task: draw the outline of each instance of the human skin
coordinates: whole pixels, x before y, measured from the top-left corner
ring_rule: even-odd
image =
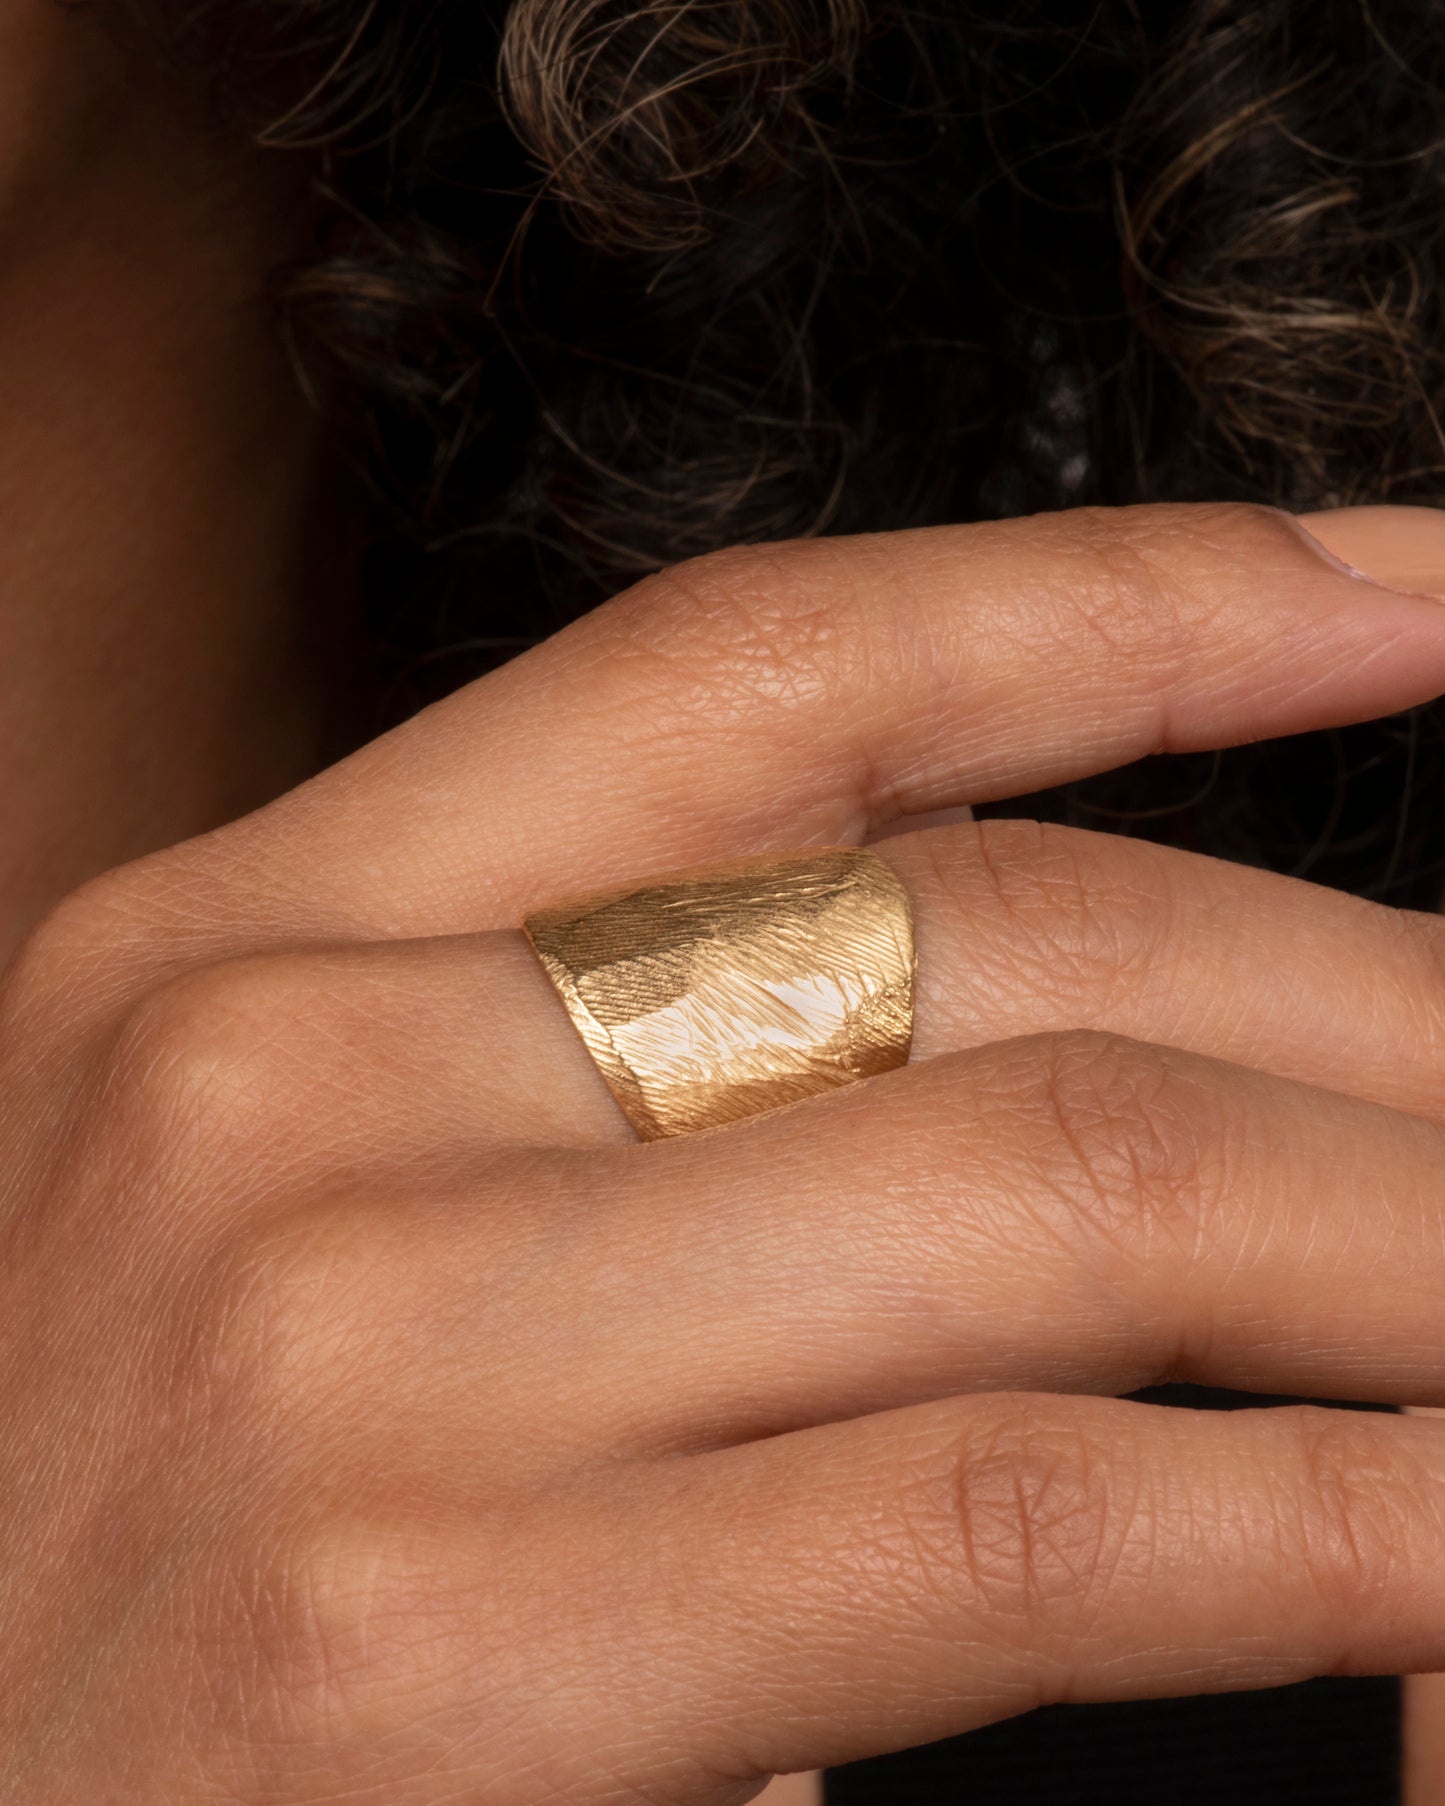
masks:
[[[1162,719],[1141,683],[1178,666],[1181,597],[1217,595],[1228,635],[1197,646],[1204,677],[1166,691],[1178,745],[1267,733],[1405,705],[1445,686],[1442,615],[1318,565],[1287,523],[1246,512],[1102,518],[731,557],[646,590],[226,834],[162,854],[85,890],[52,918],[13,971],[4,1024],[4,1318],[15,1350],[0,1403],[9,1476],[0,1782],[16,1801],[329,1798],[317,1777],[351,1768],[349,1800],[429,1798],[473,1780],[477,1694],[433,1657],[454,1654],[554,1746],[568,1730],[605,1720],[617,1752],[679,1798],[742,1798],[773,1762],[828,1761],[1100,1683],[1077,1643],[1046,1611],[1001,1636],[959,1584],[957,1524],[901,1511],[899,1475],[928,1503],[933,1435],[1015,1453],[1001,1477],[1014,1491],[1046,1468],[1064,1491],[1162,1484],[1150,1461],[1177,1427],[1105,1397],[1163,1375],[1398,1400],[1445,1399],[1435,1219],[1438,945],[1414,920],[1205,863],[1014,828],[901,838],[888,846],[915,887],[925,950],[917,1068],[896,1082],[657,1155],[697,1207],[698,1229],[631,1155],[619,1118],[509,927],[566,889],[709,853],[863,837],[894,814],[1032,787],[1035,780],[1154,749]],[[251,301],[286,229],[273,190],[46,6],[3,0],[3,754],[21,779],[6,787],[8,936],[85,878],[285,793],[324,758],[337,702],[299,647],[331,542],[314,434]],[[1198,1427],[1167,1448],[1217,1594],[1218,1616],[1162,1652],[1149,1599],[1099,1590],[1098,1636],[1116,1638],[1109,1685],[1161,1692],[1319,1671],[1445,1665],[1436,1426],[1290,1412]],[[1032,1046],[1110,1081],[1116,1064],[1119,1144],[1139,1158],[1139,1086],[1183,1084],[1251,1133],[1219,1149],[1240,1164],[1281,1133],[1268,1210],[1230,1218],[1200,1192],[1109,1191],[1120,1233],[1095,1209],[1086,1246],[961,1171],[948,1123],[968,1108],[970,1063]],[[713,1307],[713,1333],[690,1342],[654,1300],[578,1321],[604,1359],[559,1360],[556,1281],[515,1298],[523,1331],[512,1389],[496,1388],[496,1348],[467,1338],[456,1276],[482,1273],[518,1246],[483,1242],[482,1225],[514,1221],[538,1116],[606,1204],[618,1238],[573,1274],[572,1300],[647,1273],[660,1234]],[[905,1582],[870,1606],[887,1669],[831,1677],[867,1697],[792,1745],[759,1699],[777,1652],[737,1641],[740,1609],[781,1636],[780,1601],[832,1650],[851,1622],[831,1610],[818,1556],[857,1558],[859,1524],[940,1538],[925,1624]],[[637,1675],[691,1671],[698,1652],[673,1634],[663,1586],[716,1569],[709,1536],[751,1528],[795,1563],[761,1599],[739,1593],[717,1619],[717,1699],[740,1741],[703,1751],[615,1696],[629,1676],[587,1669],[607,1609],[637,1655]],[[527,1621],[579,1689],[558,1721],[538,1672],[485,1659],[496,1611],[474,1649],[420,1583],[473,1577],[497,1512],[535,1532],[508,1585],[545,1602],[561,1563],[606,1546],[639,1561],[583,1570],[589,1584]],[[575,1451],[573,1417],[634,1415],[645,1441],[650,1417],[701,1437],[684,1464],[609,1443],[634,1494],[568,1489],[526,1467],[539,1444]],[[997,1586],[1058,1581],[1018,1537],[1053,1523],[1114,1532],[1125,1572],[1146,1548],[1188,1569],[1189,1539],[1160,1534],[1159,1514],[1010,1518],[982,1497]],[[1314,525],[1344,557],[1406,587],[1445,589],[1434,516],[1350,515]],[[1345,1120],[1372,1156],[1347,1199],[1351,1296],[1322,1233],[1316,1144]],[[867,642],[874,683],[848,683],[856,598],[887,573],[886,609],[929,652],[903,700],[888,635]],[[1256,1528],[1279,1536],[1277,1559],[1260,1575],[1198,1506],[1197,1482],[1259,1510],[1258,1474],[1286,1474]],[[865,1239],[886,1228],[886,1296],[816,1255],[843,1222]],[[821,1402],[767,1394],[790,1337],[829,1351]],[[389,1531],[300,1510],[364,1475]],[[274,1605],[284,1580],[306,1577],[331,1615],[322,1623],[274,1622],[237,1604]],[[521,1745],[484,1751],[488,1800],[531,1786]],[[1263,1652],[1233,1582],[1266,1592],[1290,1645]],[[563,1736],[560,1788],[578,1800],[608,1797]],[[749,1453],[769,1468],[781,1517],[750,1519]],[[397,1560],[444,1535],[459,1567],[419,1574]],[[1168,1211],[1221,1234],[1181,1265]],[[1065,1259],[1011,1266],[1011,1239],[1032,1227]],[[786,1290],[729,1296],[736,1271],[788,1272]],[[876,1536],[849,1572],[865,1579],[904,1545]],[[877,1435],[889,1458],[860,1480],[853,1435]],[[660,1390],[650,1336],[683,1352]],[[874,1186],[829,1164],[840,1134]],[[313,1682],[373,1633],[368,1662]],[[1219,948],[1258,947],[1221,985]],[[1003,1331],[1031,1301],[1040,1321],[1012,1345]],[[660,1475],[692,1475],[649,1517]],[[792,1170],[787,1195],[768,1194],[758,1171]],[[1136,1043],[1185,1050],[1166,1071]],[[1180,573],[1157,591],[1117,573]],[[267,1696],[261,1668],[283,1658],[282,1685]]]
[[[899,1073],[710,1134],[636,1145],[514,925],[530,906],[583,884],[768,846],[849,841],[913,808],[1009,793],[1141,754],[1352,718],[1421,699],[1445,684],[1445,603],[1384,590],[1330,562],[1289,518],[1255,509],[1163,507],[729,553],[656,579],[255,814],[94,880],[54,910],[12,966],[0,1011],[6,1365],[0,1570],[12,1576],[0,1667],[0,1786],[25,1802],[228,1800],[744,1801],[768,1775],[928,1740],[1052,1699],[1104,1699],[1445,1666],[1445,1435],[1439,1422],[1306,1408],[1195,1415],[1114,1397],[1161,1379],[1429,1404],[1445,1396],[1439,1209],[1442,925],[1264,873],[1102,836],[1003,822],[903,834],[881,844],[912,893],[921,942],[916,1062]]]
[[[0,956],[52,899],[97,870],[250,808],[300,779],[347,743],[349,556],[316,421],[298,393],[259,299],[265,270],[294,243],[293,171],[258,163],[206,127],[197,99],[175,81],[119,54],[94,11],[41,0],[0,0],[0,687],[0,926]]]

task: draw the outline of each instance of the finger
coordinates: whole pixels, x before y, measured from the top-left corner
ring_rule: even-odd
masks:
[[[187,933],[248,943],[274,933],[355,937],[414,935],[511,925],[525,909],[572,889],[753,848],[853,841],[894,815],[1023,791],[1161,751],[1181,751],[1368,717],[1421,701],[1445,686],[1445,611],[1430,601],[1389,593],[1342,569],[1289,516],[1257,508],[1156,506],[735,551],[653,578],[475,686],[449,699],[268,809],[151,867],[148,932],[158,908],[203,924]],[[187,881],[199,886],[206,908],[176,909]]]
[[[547,1231],[546,1283],[572,1304],[548,1349],[551,1440],[651,1454],[690,1452],[951,1394],[1017,1387],[1116,1394],[1175,1379],[1266,1393],[1409,1403],[1445,1403],[1445,1333],[1438,1288],[1445,1127],[1352,1098],[1174,1051],[1089,1034],[1022,1039],[948,1057],[722,1131],[634,1150],[559,1158],[539,1169],[533,1190],[559,1200]],[[366,1358],[395,1373],[401,1346],[425,1344],[434,1313],[454,1311],[485,1268],[460,1224],[418,1244],[405,1280],[387,1268],[394,1315]],[[477,1413],[460,1375],[431,1401],[408,1398],[408,1407],[466,1421]],[[352,1238],[338,1223],[321,1264]]]
[[[708,1626],[727,1625],[734,1737],[774,1735],[776,1766],[836,1761],[922,1742],[1038,1702],[1178,1695],[1296,1681],[1319,1673],[1394,1672],[1444,1648],[1438,1615],[1445,1573],[1439,1546],[1445,1443],[1395,1419],[1307,1408],[1210,1415],[1114,1401],[1019,1398],[944,1404],[877,1424],[819,1431],[827,1445],[756,1445],[694,1477],[696,1517],[680,1525],[668,1551],[683,1558],[686,1530],[732,1518],[732,1551],[693,1624],[699,1653]],[[818,1574],[817,1549],[833,1557]]]
[[[1119,1401],[1008,1394],[922,1406],[652,1468],[633,1485],[579,1488],[542,1530],[525,1623],[541,1632],[518,1657],[508,1698],[521,1749],[550,1747],[546,1791],[583,1798],[597,1775],[642,1796],[679,1770],[731,1778],[847,1761],[956,1734],[1044,1703],[1182,1695],[1286,1684],[1323,1674],[1392,1672],[1445,1664],[1445,1442],[1434,1423],[1304,1406],[1210,1414]],[[405,1585],[431,1599],[457,1723],[476,1722],[459,1650],[484,1598],[496,1609],[499,1552],[456,1538]],[[590,1685],[557,1687],[557,1675],[587,1675]]]
[[[1082,1027],[1176,1046],[1430,1116],[1445,1116],[1445,1020],[1437,1006],[1445,958],[1445,923],[1433,915],[1401,912],[1282,876],[1117,837],[1022,821],[991,821],[889,839],[881,850],[910,891],[920,950],[914,1060],[1032,1033]],[[522,936],[502,933],[276,950],[187,971],[122,1013],[111,1037],[110,1063],[143,1082],[119,1088],[167,1120],[179,1091],[204,1090],[213,1119],[223,1090],[242,1178],[255,1174],[258,1157],[282,1163],[294,1183],[363,1157],[399,1174],[408,1163],[467,1173],[481,1152],[500,1145],[593,1146],[631,1142],[631,1132]]]
[[[443,1485],[483,1484],[502,1447],[526,1473],[584,1459],[687,1454],[953,1394],[1019,1387],[1112,1394],[1177,1379],[1266,1393],[1409,1403],[1445,1402],[1445,1335],[1437,1283],[1445,1126],[1343,1096],[1181,1052],[1087,1033],[1027,1038],[945,1057],[713,1133],[618,1149],[490,1153],[412,1193],[355,1182],[261,1228],[249,1254],[286,1296],[267,1319],[285,1323],[307,1386],[387,1401],[358,1421],[359,1460],[378,1473],[426,1468]],[[546,1343],[491,1335],[502,1290],[524,1319],[548,1322]]]
[[[120,1145],[144,1149],[143,1171],[203,1165],[210,1209],[248,1199],[252,1208],[349,1186],[430,1185],[439,1192],[472,1185],[500,1147],[628,1145],[635,1139],[558,1001],[538,961],[520,934],[500,934],[275,950],[188,969],[116,1011],[87,1058],[87,1072]]]
[[[1426,1115],[1445,1117],[1445,920],[1432,913],[1397,910],[1283,875],[1119,836],[1021,820],[996,820],[895,838],[876,849],[902,877],[912,901],[919,954],[914,1060],[1014,1036],[1071,1028],[1094,1029],[1192,1050]]]

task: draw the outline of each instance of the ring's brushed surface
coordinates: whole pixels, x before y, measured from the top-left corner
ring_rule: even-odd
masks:
[[[903,1065],[911,1043],[916,958],[909,896],[894,870],[870,849],[849,847],[752,856],[623,885],[530,914],[523,927],[597,1064],[638,1134],[646,1140],[720,1125]]]

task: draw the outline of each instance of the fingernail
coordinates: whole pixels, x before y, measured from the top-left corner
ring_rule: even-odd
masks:
[[[1354,574],[1396,592],[1445,598],[1445,511],[1427,507],[1383,505],[1354,507],[1296,515],[1294,520],[1338,563]]]

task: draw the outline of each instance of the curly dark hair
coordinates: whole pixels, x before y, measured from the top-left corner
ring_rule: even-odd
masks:
[[[174,51],[213,76],[218,105],[261,144],[306,159],[317,201],[310,254],[275,275],[276,306],[302,372],[370,486],[377,528],[367,576],[371,619],[402,673],[397,708],[415,707],[656,566],[729,542],[886,528],[1145,499],[1255,498],[1294,508],[1445,499],[1445,4],[1437,0],[609,0],[156,0]],[[1445,738],[1436,707],[1377,725],[1198,759],[1147,762],[1130,773],[1009,806],[1206,847],[1419,906],[1434,902],[1445,843]]]

